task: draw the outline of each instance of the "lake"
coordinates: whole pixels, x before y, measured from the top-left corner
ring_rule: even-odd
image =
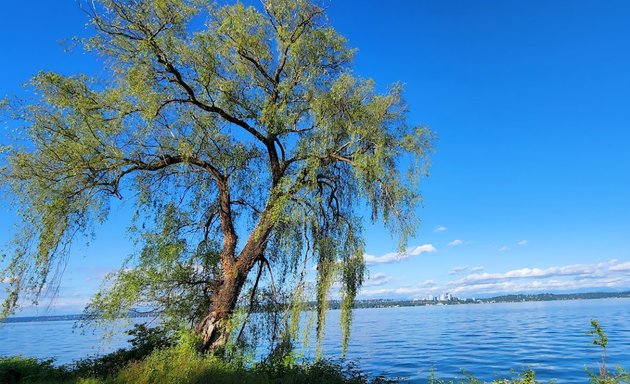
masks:
[[[361,369],[371,374],[384,374],[391,377],[402,377],[413,383],[426,383],[432,370],[439,378],[450,379],[460,377],[463,370],[485,380],[509,376],[512,369],[534,368],[539,380],[557,379],[557,383],[583,383],[587,381],[586,368],[596,372],[601,356],[601,348],[592,344],[592,336],[584,334],[590,329],[590,319],[598,319],[609,337],[608,366],[619,364],[630,370],[630,299],[589,300],[414,307],[359,309],[355,311],[347,359],[356,361]],[[80,330],[73,330],[73,321],[49,321],[25,323],[6,323],[0,329],[0,356],[20,354],[42,358],[55,358],[58,363],[65,363],[90,355],[108,352],[125,345],[126,336],[119,334],[112,336],[107,343],[102,343],[103,333],[98,331],[82,334]],[[340,353],[339,311],[331,311],[327,319],[327,334],[323,346],[325,356],[338,357]]]

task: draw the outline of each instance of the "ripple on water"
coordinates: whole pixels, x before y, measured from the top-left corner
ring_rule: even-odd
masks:
[[[392,377],[406,377],[410,383],[426,383],[431,372],[444,379],[457,379],[464,370],[483,380],[510,376],[510,369],[521,370],[529,366],[536,370],[538,380],[556,379],[559,384],[583,383],[587,381],[585,366],[594,372],[601,357],[600,349],[592,344],[592,337],[584,334],[589,330],[591,319],[596,318],[601,322],[609,337],[608,360],[611,367],[618,363],[630,369],[630,299],[609,299],[562,302],[546,302],[373,309],[355,310],[347,359],[358,361],[360,368],[374,375],[384,373]],[[73,330],[73,322],[61,322],[9,323],[0,328],[0,356],[20,354],[42,358],[56,357],[58,363],[67,363],[90,355],[107,353],[125,345],[124,324],[110,342],[103,345],[104,332],[83,333]],[[340,356],[339,311],[331,311],[328,316],[326,337],[323,346],[325,355],[335,357]],[[307,356],[314,356],[311,348],[302,351]]]

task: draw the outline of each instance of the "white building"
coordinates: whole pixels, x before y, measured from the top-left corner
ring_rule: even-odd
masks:
[[[439,298],[439,301],[448,301],[452,300],[453,296],[448,292],[445,293],[441,294]]]

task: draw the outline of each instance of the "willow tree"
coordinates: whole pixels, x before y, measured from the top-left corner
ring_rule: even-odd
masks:
[[[339,282],[346,342],[351,308],[364,276],[362,229],[364,211],[374,221],[382,222],[404,242],[416,225],[417,181],[424,171],[432,137],[425,128],[409,126],[399,85],[379,94],[371,81],[354,76],[350,69],[354,52],[327,22],[322,8],[306,0],[265,0],[259,6],[203,4],[195,0],[103,0],[83,4],[95,33],[84,42],[86,49],[99,53],[109,74],[101,79],[41,72],[31,80],[38,99],[20,109],[13,109],[13,118],[20,119],[27,142],[4,150],[3,184],[11,186],[23,226],[9,252],[3,279],[10,281],[4,313],[11,313],[24,298],[36,299],[68,257],[77,236],[91,235],[95,224],[106,220],[113,200],[126,199],[137,209],[133,229],[140,244],[138,253],[94,300],[91,308],[116,315],[136,306],[154,305],[168,315],[185,314],[203,340],[203,350],[213,350],[226,344],[239,297],[254,297],[262,274],[268,288],[283,280],[292,296],[275,301],[302,300],[307,280],[315,279],[319,337],[329,292],[335,281]],[[286,308],[286,301],[270,308]]]

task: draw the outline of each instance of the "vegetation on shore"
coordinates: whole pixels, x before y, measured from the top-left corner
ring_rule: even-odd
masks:
[[[82,375],[68,367],[54,367],[50,361],[39,361],[35,359],[18,357],[0,358],[0,382],[8,384],[12,383],[105,384],[153,383],[158,384],[189,384],[198,383],[231,384],[251,383],[255,384],[278,383],[304,383],[359,384],[396,382],[382,377],[370,378],[352,365],[346,366],[326,361],[289,365],[263,363],[252,367],[247,367],[215,358],[202,356],[193,351],[182,352],[178,347],[156,351],[144,360],[130,363],[124,368],[109,376],[98,376]]]
[[[301,383],[342,384],[363,384],[392,383],[396,381],[381,377],[371,378],[357,369],[353,363],[344,365],[325,360],[313,362],[298,362],[293,359],[268,359],[256,364],[250,364],[243,358],[224,359],[213,355],[203,355],[199,353],[198,339],[188,333],[181,333],[176,343],[170,343],[172,339],[152,332],[149,339],[137,342],[129,349],[121,349],[103,357],[82,360],[67,366],[55,366],[52,360],[38,360],[33,358],[13,357],[0,358],[0,383],[105,384],[194,384],[198,383],[229,384],[251,383],[256,384],[278,383],[295,384]],[[163,345],[150,351],[151,346]]]
[[[203,355],[198,352],[198,339],[189,333],[182,333],[175,337],[158,329],[149,329],[140,325],[129,332],[132,336],[132,346],[98,358],[81,360],[69,366],[55,366],[52,360],[38,360],[33,358],[13,357],[0,357],[0,383],[117,384],[137,383],[142,384],[194,384],[209,383],[218,384],[247,383],[260,384],[273,383],[288,384],[299,383],[344,384],[397,383],[399,379],[382,377],[370,377],[361,371],[352,363],[347,364],[325,360],[313,362],[297,361],[293,355],[273,355],[258,363],[252,363],[242,356],[226,359],[210,355]],[[602,348],[602,358],[598,372],[587,372],[591,384],[619,384],[630,383],[630,372],[620,367],[610,369],[606,364],[607,337],[598,321],[591,320],[592,330],[586,333],[593,336],[593,344]],[[492,380],[497,384],[535,384],[543,382],[536,379],[536,373],[530,368],[518,373],[513,372],[511,377]],[[430,384],[476,384],[484,382],[464,372],[457,381],[441,379],[433,372],[428,379]]]

